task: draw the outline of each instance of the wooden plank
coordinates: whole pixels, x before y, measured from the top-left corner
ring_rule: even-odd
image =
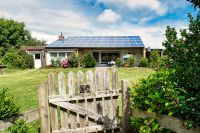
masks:
[[[77,78],[78,90],[79,92],[80,84],[82,84],[84,80],[84,75],[82,71],[80,69],[77,73]]]
[[[66,91],[65,80],[65,76],[63,72],[60,72],[58,75],[58,85],[59,95],[63,96],[66,95]],[[68,120],[67,114],[67,110],[63,108],[60,108],[60,112],[61,122],[61,128],[63,129],[67,129],[67,123],[68,125],[67,118]]]
[[[77,73],[77,83],[78,87],[77,85],[78,91],[79,96],[80,94],[80,84],[83,84],[84,79],[84,75],[82,71],[80,69]],[[79,117],[79,121],[77,125],[79,124],[81,128],[82,127],[86,126],[85,122],[86,124],[85,120],[85,116],[78,116],[77,114],[77,117]],[[77,100],[78,103],[76,104],[79,106],[85,108],[85,100]]]
[[[39,108],[40,124],[40,132],[43,133],[50,133],[50,121],[48,109],[48,87],[46,82],[45,82],[41,84],[40,85],[38,90],[39,92]]]
[[[81,127],[80,122],[80,114],[76,112],[77,114],[77,128]],[[79,102],[77,99],[76,102],[77,107]]]
[[[117,89],[118,87],[118,75],[117,70],[118,69],[114,68],[112,70],[112,90],[114,91],[119,89]]]
[[[112,89],[113,93],[112,99],[111,97],[112,101],[113,115],[113,119],[115,124],[117,124],[118,120],[118,112],[119,114],[118,109],[119,111],[118,102],[118,96],[116,96],[113,94],[117,93],[118,93],[118,73],[116,68],[114,67],[112,70]]]
[[[94,78],[93,74],[91,70],[88,70],[86,73],[86,79],[87,83],[90,87],[90,91],[93,92],[94,92]]]
[[[86,110],[88,109],[83,108],[71,103],[65,102],[58,102],[54,103],[50,103],[53,104],[57,106],[59,106],[65,109],[67,109],[73,112],[78,113],[82,115],[86,115],[87,113],[88,117],[89,117],[95,120],[102,122],[103,117],[101,116],[103,115],[100,115],[92,111]]]
[[[95,87],[97,92],[100,91],[104,91],[103,88],[103,74],[102,69],[96,69],[95,74]],[[96,112],[99,114],[103,115],[103,107],[102,98],[96,98]]]
[[[53,130],[57,130],[59,129],[58,122],[57,110],[57,106],[50,106],[50,113],[51,125],[51,129]],[[56,95],[55,79],[54,77],[55,77],[53,73],[51,72],[48,76],[48,84],[49,92],[49,96]]]
[[[108,69],[107,69],[103,71],[103,82],[104,80],[103,84],[104,82],[104,87],[103,87],[105,91],[111,90],[109,89],[110,87],[110,82],[109,73]]]
[[[109,107],[113,107],[109,105],[111,104],[108,104],[112,101],[110,101],[110,97],[104,98],[106,97],[102,97],[103,112],[103,115],[105,118],[104,122],[106,125],[110,123],[111,122],[111,118],[110,120],[109,116],[111,108]],[[108,69],[105,69],[103,72],[103,82],[104,80],[103,84],[104,82],[103,86],[103,90],[105,91],[106,94],[106,92],[109,93],[109,81],[110,83],[109,73]]]
[[[96,132],[104,130],[114,129],[118,129],[120,128],[112,125],[105,125],[107,126],[99,125],[94,125],[92,126],[88,126],[83,128],[69,129],[65,130],[61,131],[63,130],[55,131],[52,133],[80,133],[84,132],[85,133]]]
[[[71,70],[68,74],[68,87],[69,95],[75,95],[75,81],[74,74]]]
[[[122,133],[132,132],[131,129],[130,124],[131,126],[130,121],[131,116],[130,101],[129,103],[130,99],[130,96],[128,90],[128,81],[126,80],[122,80],[122,115],[123,113],[122,119],[123,117],[122,124],[123,122],[122,127]]]
[[[68,86],[69,94],[70,96],[74,96],[75,94],[75,77],[73,72],[71,70],[68,74]],[[69,111],[69,122],[68,127],[71,128],[76,128],[77,126],[77,114],[73,112]],[[76,104],[76,101],[70,101],[71,103]]]
[[[80,95],[76,95],[72,97],[70,96],[72,95],[67,95],[63,96],[59,95],[50,96],[49,98],[49,102],[58,102],[71,101],[82,100],[86,99],[88,100],[96,98],[100,98],[105,97],[103,98],[114,96],[112,97],[119,96],[119,93],[113,93],[112,91],[109,93],[104,93],[106,92],[99,93],[95,95],[89,95],[86,97],[84,97]]]
[[[95,94],[94,96],[93,94],[95,93],[94,86],[94,76],[92,71],[90,70],[89,69],[86,73],[86,81],[87,83],[90,87],[90,95],[89,94],[86,98],[85,96],[85,102],[87,102],[87,109],[91,111],[94,111],[95,113],[95,108],[96,104],[95,106],[96,100]],[[96,124],[94,120],[90,119],[88,119],[88,125],[95,125]],[[90,97],[91,94],[93,97],[92,99],[88,99],[88,97]]]

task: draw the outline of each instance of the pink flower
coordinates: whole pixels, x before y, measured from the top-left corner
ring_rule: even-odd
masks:
[[[67,68],[69,65],[68,59],[66,58],[64,59],[62,59],[61,62],[61,66],[65,68]]]

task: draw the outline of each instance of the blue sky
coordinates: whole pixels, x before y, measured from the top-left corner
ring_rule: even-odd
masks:
[[[152,48],[162,48],[162,43],[165,39],[164,33],[165,33],[166,26],[176,27],[178,30],[183,28],[187,28],[188,22],[187,13],[192,13],[194,16],[196,13],[192,5],[184,0],[1,0],[0,9],[0,17],[10,18],[21,22],[25,22],[26,26],[31,32],[33,36],[39,39],[45,39],[49,43],[55,40],[61,31],[65,36],[76,35],[140,35],[146,47],[150,46]]]

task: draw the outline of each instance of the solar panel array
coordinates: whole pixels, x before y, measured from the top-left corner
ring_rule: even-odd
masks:
[[[121,48],[128,47],[144,47],[144,45],[140,37],[141,36],[70,36],[72,37],[68,37],[63,40],[57,40],[47,46],[47,48],[61,47],[64,48],[102,48],[108,48],[123,47]]]

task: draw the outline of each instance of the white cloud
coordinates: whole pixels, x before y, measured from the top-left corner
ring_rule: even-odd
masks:
[[[162,15],[166,13],[166,9],[161,3],[159,0],[98,0],[98,2],[102,2],[106,4],[113,4],[119,6],[121,6],[122,5],[131,10],[139,9],[144,8],[146,8],[150,10],[155,11],[158,15]]]
[[[97,19],[97,21],[101,22],[110,23],[116,23],[120,18],[121,17],[120,14],[115,13],[115,12],[110,9],[105,9],[102,14],[101,13]]]
[[[152,17],[143,17],[145,18],[141,18],[138,23],[139,24],[143,24],[151,20],[152,19],[154,18]]]
[[[57,36],[44,33],[40,32],[32,31],[34,32],[31,32],[32,37],[42,40],[46,40],[47,41],[47,45],[48,44],[54,41],[58,38]]]
[[[120,15],[109,9],[105,10],[96,20],[100,22],[105,22],[100,25],[94,20],[95,17],[88,16],[81,11],[77,9],[65,8],[60,9],[56,8],[41,8],[37,0],[36,3],[31,0],[31,2],[24,3],[22,4],[14,1],[21,1],[19,0],[12,0],[14,4],[6,4],[7,0],[2,0],[5,2],[0,4],[0,16],[4,16],[6,18],[10,18],[21,22],[25,22],[26,26],[31,32],[33,36],[39,39],[45,39],[49,43],[55,40],[61,31],[65,36],[74,35],[137,35],[141,36],[142,40],[143,40],[146,47],[150,46],[152,48],[162,48],[162,43],[165,39],[164,34],[167,24],[173,27],[178,27],[178,29],[185,27],[186,23],[179,21],[178,23],[177,21],[169,22],[169,20],[163,21],[154,25],[150,26],[144,25],[143,26],[139,25],[151,20],[151,16],[147,17],[143,17],[139,22],[140,24],[132,24],[126,21],[120,20]],[[143,2],[139,2],[139,0],[132,0],[136,3],[132,5],[125,4],[126,6],[132,9],[140,5],[144,5]],[[110,0],[110,2],[116,2],[116,4],[121,4],[126,2],[123,1],[131,2],[131,0]],[[161,5],[157,5],[152,6],[150,2],[147,4],[148,8],[156,10]],[[105,1],[109,2],[109,0],[100,0]],[[117,1],[120,2],[122,3],[117,3]],[[116,24],[119,20],[121,21]],[[111,24],[106,25],[110,22]],[[35,6],[30,6],[33,4]],[[145,0],[148,1],[152,0]]]

